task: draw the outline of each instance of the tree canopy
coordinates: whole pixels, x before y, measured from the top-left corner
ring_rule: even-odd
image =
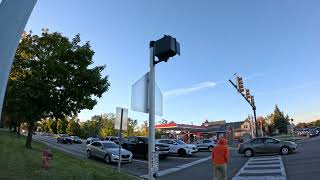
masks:
[[[92,109],[97,103],[96,97],[100,98],[103,93],[107,91],[110,85],[108,81],[108,76],[102,76],[102,72],[106,66],[93,66],[93,59],[94,51],[92,50],[89,42],[81,44],[79,33],[71,40],[57,32],[50,33],[44,30],[40,36],[34,35],[30,32],[21,39],[15,57],[7,88],[7,93],[5,101],[8,105],[5,111],[9,113],[17,111],[11,109],[13,103],[18,105],[19,111],[28,124],[29,132],[26,144],[26,147],[31,147],[32,131],[34,127],[34,122],[49,117],[56,119],[62,119],[66,116],[71,116],[78,113],[83,109]]]

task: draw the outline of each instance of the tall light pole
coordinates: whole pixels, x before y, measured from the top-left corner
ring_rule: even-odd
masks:
[[[176,54],[180,55],[180,46],[176,39],[166,35],[164,37],[156,41],[151,41],[149,46],[150,48],[150,59],[149,82],[148,92],[149,110],[149,132],[148,155],[148,179],[153,180],[157,175],[155,168],[155,162],[158,157],[155,152],[155,65],[163,61],[167,62],[169,58],[175,56]],[[156,62],[155,57],[159,57]]]
[[[8,79],[10,71],[15,54],[20,39],[23,31],[31,13],[37,1],[38,0],[30,0],[26,1],[16,0],[3,0],[0,4],[0,53],[0,112],[0,118],[1,116],[2,108]]]
[[[249,89],[244,89],[242,77],[236,75],[236,81],[237,85],[231,80],[229,78],[229,82],[233,85],[233,87],[237,89],[237,90],[242,96],[249,104],[251,106],[254,113],[255,127],[255,133],[257,138],[258,136],[258,127],[256,115],[256,108],[255,103],[254,96],[251,96],[250,93]]]

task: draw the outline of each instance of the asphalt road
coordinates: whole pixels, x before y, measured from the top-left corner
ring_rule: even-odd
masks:
[[[170,175],[173,170],[179,170],[191,166],[195,166],[210,157],[210,152],[199,152],[194,155],[195,156],[187,157],[170,156],[163,160],[160,160],[159,165],[159,170],[160,174],[164,174],[171,173],[165,176]],[[48,136],[34,135],[33,138],[39,141],[49,144],[49,145],[75,156],[78,158],[87,159],[86,154],[86,146],[85,142],[81,144],[65,144],[57,143],[56,139],[52,137]],[[134,159],[132,163],[126,163],[121,166],[122,170],[127,173],[132,175],[141,177],[148,173],[148,162],[142,158],[140,159]],[[112,165],[107,165],[117,169],[117,163]],[[95,160],[104,163],[104,160],[93,159]]]
[[[319,171],[320,163],[320,136],[316,137],[315,137],[301,141],[298,144],[298,149],[297,153],[288,155],[286,156],[282,156],[282,159],[284,164],[287,177],[287,180],[316,180],[320,179],[320,169]]]
[[[175,172],[159,178],[161,180],[175,180],[179,179],[188,180],[212,180],[213,178],[213,167],[211,161],[211,159],[208,160],[196,165],[189,168],[184,169],[180,171]],[[228,179],[231,179],[246,162],[247,162],[248,158],[243,157],[239,155],[236,151],[230,151],[230,159],[227,168]]]

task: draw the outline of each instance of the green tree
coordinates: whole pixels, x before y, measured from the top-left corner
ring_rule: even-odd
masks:
[[[101,116],[101,127],[100,125],[101,129],[99,131],[99,135],[104,138],[108,136],[113,136],[117,135],[117,130],[115,128],[115,115],[113,114],[109,114]]]
[[[270,123],[269,127],[269,131],[274,132],[277,128],[279,131],[279,133],[286,133],[288,132],[287,127],[288,124],[289,126],[289,119],[290,119],[288,115],[285,116],[283,112],[281,111],[277,105],[276,105],[273,113],[270,115],[268,117]]]
[[[81,133],[81,131],[79,121],[77,118],[76,120],[73,118],[71,118],[68,123],[67,129],[66,130],[67,134],[72,135],[80,135]]]
[[[134,120],[130,118],[128,118],[128,126],[126,132],[125,130],[125,135],[126,137],[131,136],[132,136],[136,135],[137,121],[138,120]]]
[[[63,119],[59,119],[57,122],[57,133],[60,134],[65,134],[68,126],[68,122],[64,117]]]
[[[49,129],[49,133],[53,134],[57,134],[57,121],[53,119],[49,119],[48,125]]]
[[[100,98],[104,92],[108,90],[109,84],[107,76],[103,77],[101,73],[105,68],[105,66],[100,66],[92,67],[93,62],[92,59],[94,52],[88,42],[80,45],[80,35],[77,35],[71,40],[57,32],[51,33],[44,30],[40,36],[29,33],[21,39],[14,60],[13,66],[8,83],[9,87],[16,90],[14,97],[18,97],[23,103],[20,104],[21,113],[28,124],[29,131],[26,143],[26,148],[31,148],[32,134],[36,121],[49,117],[59,119],[76,114],[83,109],[92,109],[97,103],[96,97]]]

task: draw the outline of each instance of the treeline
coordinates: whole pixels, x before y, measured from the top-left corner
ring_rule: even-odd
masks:
[[[104,138],[108,136],[118,136],[118,130],[115,129],[115,115],[111,113],[109,114],[97,115],[93,116],[90,120],[82,122],[76,117],[61,119],[56,120],[54,119],[48,118],[39,122],[38,131],[54,134],[65,134],[74,135],[78,136],[82,138],[95,137]],[[124,137],[136,135],[143,136],[147,135],[147,124],[146,122],[139,127],[138,126],[137,120],[134,120],[130,118],[128,120],[128,126],[126,131],[123,131]]]
[[[295,126],[298,128],[303,128],[316,127],[320,127],[320,119],[318,120],[307,123],[299,123]]]
[[[265,117],[260,116],[260,117],[257,118],[258,126],[258,132],[260,133],[262,128],[264,135],[284,134],[286,134],[288,133],[288,125],[290,124],[291,118],[282,111],[280,109],[276,104],[274,111],[270,114]],[[252,117],[248,117],[250,121],[252,118]]]

